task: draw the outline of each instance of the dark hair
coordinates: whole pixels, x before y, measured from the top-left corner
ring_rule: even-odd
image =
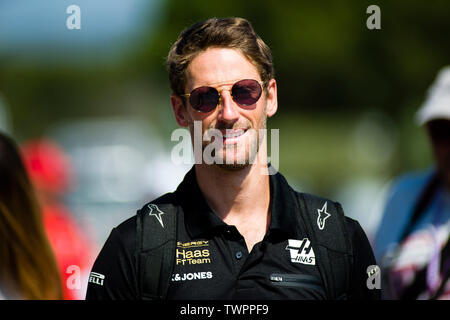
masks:
[[[56,261],[45,231],[41,213],[36,196],[17,147],[12,139],[0,133],[0,274],[0,282],[6,296],[19,299],[62,299],[61,281]]]
[[[258,71],[262,81],[267,84],[270,79],[274,78],[274,71],[270,49],[256,33],[249,22],[245,19],[236,17],[230,18],[213,18],[200,22],[194,24],[182,32],[175,43],[172,45],[167,58],[167,65],[170,83],[173,93],[180,95],[184,94],[186,82],[186,71],[191,61],[201,52],[211,47],[228,48],[237,49],[255,66]]]

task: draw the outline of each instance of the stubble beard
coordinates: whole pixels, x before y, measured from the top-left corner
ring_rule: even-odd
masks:
[[[224,170],[229,171],[239,171],[244,169],[256,162],[256,159],[259,153],[261,145],[264,140],[265,131],[266,127],[266,122],[267,118],[264,107],[263,115],[260,121],[260,125],[255,129],[245,133],[249,136],[243,137],[249,142],[244,144],[240,147],[239,144],[223,145],[223,149],[221,150],[220,161],[214,163],[215,165]],[[227,164],[227,156],[234,157],[233,161],[228,160]],[[241,153],[245,153],[243,160],[239,159]],[[230,149],[233,154],[229,156],[228,153],[227,148]],[[208,143],[202,147],[205,148]],[[247,129],[253,129],[252,127]],[[233,129],[232,127],[227,129]],[[243,148],[245,150],[239,150]]]

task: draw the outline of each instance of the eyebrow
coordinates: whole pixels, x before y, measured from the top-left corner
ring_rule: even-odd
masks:
[[[251,78],[237,78],[239,79],[229,80],[225,82],[219,82],[207,84],[205,84],[193,87],[192,91],[194,89],[206,86],[211,87],[218,87],[228,85],[233,85],[237,82],[239,81],[248,79],[255,80],[261,83],[263,81]]]

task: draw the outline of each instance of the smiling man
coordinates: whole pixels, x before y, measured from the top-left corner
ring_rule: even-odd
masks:
[[[330,200],[294,191],[280,173],[273,174],[274,168],[267,163],[266,120],[278,111],[277,88],[270,49],[255,32],[247,20],[240,18],[213,18],[195,24],[183,31],[170,50],[167,61],[172,92],[170,100],[177,124],[190,130],[195,154],[198,138],[202,152],[210,149],[214,162],[201,158],[187,174],[175,192],[167,194],[147,204],[134,216],[113,229],[93,268],[94,275],[103,277],[101,286],[96,281],[89,282],[87,299],[377,299],[380,291],[367,284],[374,274],[375,260],[369,243],[358,222],[345,217],[339,204]]]
[[[186,70],[187,78],[186,89],[191,93],[183,94],[172,94],[171,100],[177,121],[180,126],[188,126],[193,134],[194,122],[198,121],[201,125],[202,130],[203,150],[210,144],[213,137],[221,140],[217,152],[214,156],[217,164],[223,164],[222,169],[232,170],[245,168],[254,161],[261,145],[265,147],[265,140],[266,118],[271,116],[277,111],[277,100],[276,83],[273,78],[263,81],[252,63],[238,50],[227,48],[220,48],[210,47],[193,59]],[[219,103],[224,106],[220,110],[216,107]],[[217,167],[205,167],[206,170],[213,169]],[[267,150],[262,150],[261,155],[265,155]],[[185,108],[189,100],[190,108]],[[187,96],[188,100],[182,98]],[[262,133],[262,137],[257,135]]]

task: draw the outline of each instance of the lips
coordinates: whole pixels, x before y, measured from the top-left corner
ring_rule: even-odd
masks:
[[[247,131],[247,129],[244,129],[241,128],[237,129],[231,129],[221,130],[221,131],[223,138],[223,143],[224,145],[235,144],[244,136]]]
[[[226,132],[222,132],[224,140],[225,139],[231,139],[239,137],[243,135],[246,131],[245,129],[228,129],[224,131]]]

